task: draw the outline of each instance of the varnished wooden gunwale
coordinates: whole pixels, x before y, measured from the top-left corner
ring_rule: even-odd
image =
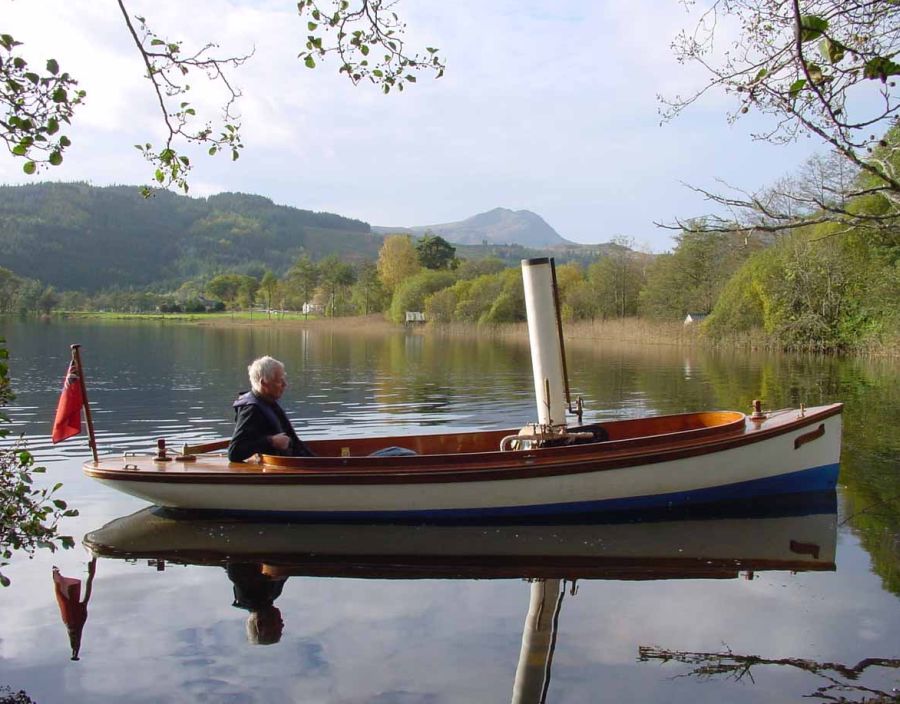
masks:
[[[326,577],[380,579],[421,579],[444,578],[487,579],[531,578],[596,579],[623,581],[640,581],[682,579],[731,579],[739,577],[742,571],[834,572],[836,568],[834,561],[785,560],[768,558],[639,557],[633,558],[624,557],[532,555],[528,556],[493,555],[365,555],[274,555],[261,555],[252,561],[262,564],[262,573],[270,577]],[[222,566],[228,563],[221,555],[186,552],[162,553],[140,553],[120,552],[89,546],[95,556],[110,559],[165,560],[168,564]]]
[[[842,412],[842,403],[807,410],[805,416],[788,418],[788,411],[775,414],[761,423],[745,420],[742,414],[733,414],[740,418],[721,425],[652,436],[537,450],[430,455],[407,457],[367,457],[265,458],[265,464],[228,463],[224,458],[200,458],[194,463],[154,463],[152,458],[128,458],[139,468],[107,467],[112,458],[84,464],[84,473],[94,478],[120,481],[201,484],[367,485],[386,484],[424,484],[525,479],[619,469],[711,454],[762,441],[819,423]],[[377,439],[379,448],[406,439],[400,437]],[[499,437],[511,431],[489,431],[486,435]],[[650,423],[654,418],[619,423]],[[463,434],[444,434],[445,439]],[[680,416],[668,416],[662,418],[675,420]],[[615,429],[616,423],[603,424]],[[338,440],[329,443],[350,442]]]

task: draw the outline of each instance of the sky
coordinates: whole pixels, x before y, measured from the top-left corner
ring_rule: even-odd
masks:
[[[679,0],[399,0],[395,9],[406,22],[410,48],[438,47],[448,66],[443,79],[424,74],[403,92],[384,96],[374,84],[351,85],[332,56],[310,71],[296,59],[306,42],[306,23],[289,0],[126,0],[126,6],[166,40],[183,40],[185,49],[215,42],[224,56],[254,51],[253,57],[229,76],[243,94],[239,104],[245,148],[239,161],[192,152],[191,196],[230,191],[260,194],[280,204],[360,219],[377,226],[416,226],[455,222],[497,207],[535,211],[564,238],[581,243],[601,243],[618,236],[632,238],[636,248],[659,252],[672,248],[671,232],[653,224],[706,214],[714,208],[684,184],[716,189],[720,180],[751,191],[772,184],[822,148],[810,141],[780,147],[752,140],[753,116],[728,124],[729,96],[710,93],[672,122],[661,124],[657,95],[687,94],[704,86],[704,75],[675,61],[670,45],[678,30],[696,24],[697,8],[689,13]],[[158,105],[114,0],[0,0],[0,30],[25,43],[20,52],[37,67],[52,57],[78,79],[87,96],[68,133],[73,142],[62,165],[27,177],[19,160],[0,154],[0,184],[20,184],[40,180],[87,181],[95,185],[151,183],[153,171],[133,145],[160,142],[163,131]],[[215,117],[222,99],[197,77],[191,99],[201,113]]]

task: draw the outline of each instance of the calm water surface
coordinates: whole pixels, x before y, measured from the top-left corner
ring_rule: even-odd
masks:
[[[568,346],[572,390],[585,396],[586,421],[713,408],[745,409],[752,398],[763,398],[767,408],[845,401],[844,451],[836,511],[830,497],[765,514],[665,518],[650,523],[583,526],[499,526],[382,528],[196,523],[172,527],[145,511],[126,524],[147,550],[131,561],[108,551],[98,559],[78,661],[72,661],[69,638],[54,596],[50,568],[86,581],[90,556],[81,537],[146,506],[83,478],[79,467],[89,454],[83,437],[52,447],[47,438],[71,342],[81,344],[101,453],[146,449],[150,438],[165,436],[171,444],[228,436],[232,424],[230,402],[246,386],[245,367],[250,359],[268,352],[286,362],[290,385],[283,404],[303,437],[517,426],[534,418],[529,350],[522,342],[423,334],[203,328],[140,324],[45,324],[4,320],[0,332],[7,339],[17,399],[9,414],[66,498],[82,512],[62,526],[79,544],[75,550],[20,559],[4,570],[13,585],[0,591],[0,685],[24,691],[36,702],[575,702],[684,702],[893,701],[900,686],[900,466],[900,369],[893,363],[626,347],[573,340]],[[249,549],[271,551],[265,579],[284,624],[279,643],[255,645],[247,635],[248,610],[235,606],[234,563]],[[418,561],[383,554],[418,550]],[[535,556],[555,556],[555,567],[535,563]],[[436,551],[455,555],[448,561],[426,557]],[[335,557],[334,551],[356,554],[355,561]],[[290,561],[295,544],[304,564]]]

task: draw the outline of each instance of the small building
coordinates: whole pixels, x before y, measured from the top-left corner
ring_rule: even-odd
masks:
[[[307,302],[303,303],[301,312],[305,315],[311,314],[320,315],[324,314],[325,309],[323,305],[316,303],[312,303]]]
[[[688,312],[686,316],[683,323],[685,327],[686,326],[703,321],[708,315],[708,313],[692,313]]]
[[[426,322],[426,318],[424,312],[410,311],[406,311],[405,316],[405,321],[407,325],[414,324],[422,324]]]

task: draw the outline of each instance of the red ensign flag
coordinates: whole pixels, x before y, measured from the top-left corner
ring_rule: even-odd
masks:
[[[81,433],[81,414],[83,403],[83,395],[74,359],[70,364],[66,375],[53,426],[51,439],[54,444]]]

